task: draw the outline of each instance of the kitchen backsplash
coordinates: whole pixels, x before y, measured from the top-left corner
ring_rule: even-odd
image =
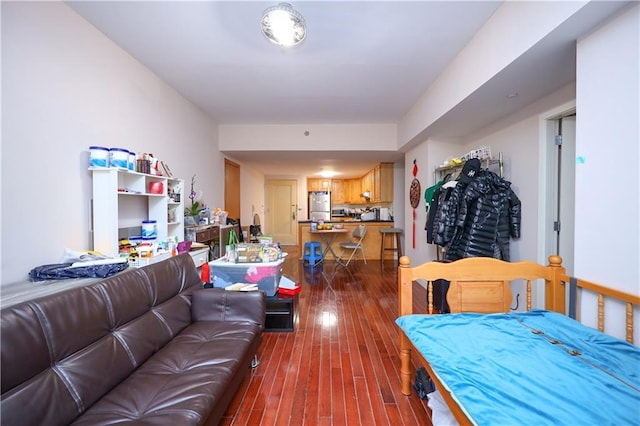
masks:
[[[332,218],[341,218],[339,217],[360,219],[362,215],[371,212],[384,211],[392,218],[393,216],[392,205],[388,203],[373,203],[365,207],[358,205],[354,205],[354,206],[346,204],[338,205],[337,204],[332,206],[331,215]],[[391,220],[386,218],[383,220]]]

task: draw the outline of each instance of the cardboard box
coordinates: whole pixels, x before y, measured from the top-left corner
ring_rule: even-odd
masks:
[[[225,288],[230,285],[238,283],[253,283],[258,284],[258,289],[265,291],[267,296],[274,296],[277,292],[280,279],[282,275],[282,268],[284,261],[284,257],[274,262],[252,263],[235,263],[229,262],[224,259],[219,259],[209,262],[211,274],[211,281],[214,287]]]
[[[254,263],[273,262],[279,260],[282,254],[281,250],[277,244],[240,243],[235,245],[236,261],[238,263]]]

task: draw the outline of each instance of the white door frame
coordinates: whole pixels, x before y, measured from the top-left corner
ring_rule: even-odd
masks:
[[[575,114],[576,110],[576,101],[574,100],[539,115],[539,168],[538,175],[539,179],[538,194],[538,225],[537,262],[546,265],[548,261],[548,255],[554,253],[555,249],[554,245],[553,226],[554,219],[553,215],[554,197],[555,191],[553,187],[553,175],[557,166],[555,159],[555,139],[557,128],[557,120],[564,116]],[[540,286],[536,286],[536,291],[534,295],[534,302],[536,306],[543,306],[544,296],[544,289]],[[568,263],[573,265],[573,259],[567,259]]]

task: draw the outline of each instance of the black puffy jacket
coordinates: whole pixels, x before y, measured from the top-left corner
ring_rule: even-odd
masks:
[[[493,172],[487,170],[483,170],[465,186],[457,185],[448,201],[454,205],[450,205],[448,209],[450,216],[446,222],[448,227],[454,226],[444,230],[445,235],[453,235],[447,248],[445,256],[446,260],[455,260],[468,257],[490,257],[510,261],[509,244],[510,238],[520,238],[521,208],[521,202],[511,188],[511,183],[501,178]]]

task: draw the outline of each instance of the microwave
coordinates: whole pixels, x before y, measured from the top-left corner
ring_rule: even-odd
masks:
[[[341,208],[337,209],[332,209],[331,214],[332,217],[345,217],[346,215],[345,209]]]

